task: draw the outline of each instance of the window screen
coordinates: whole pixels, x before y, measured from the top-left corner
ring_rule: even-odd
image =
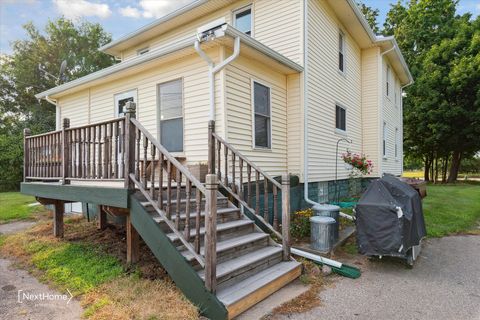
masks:
[[[180,79],[158,85],[158,98],[160,113],[160,142],[169,152],[179,152],[183,151],[183,101],[182,82]]]
[[[254,82],[254,113],[255,147],[271,148],[270,128],[271,124],[270,113],[270,88],[267,87],[256,82]]]
[[[340,106],[336,105],[336,128],[341,130],[346,131],[346,110]]]
[[[251,35],[252,27],[252,21],[251,8],[247,8],[247,9],[240,10],[235,13],[234,14],[234,26],[240,31],[248,35]]]

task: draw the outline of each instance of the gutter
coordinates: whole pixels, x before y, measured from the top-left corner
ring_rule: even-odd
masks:
[[[48,95],[54,95],[87,83],[93,81],[100,79],[113,74],[136,66],[140,64],[148,62],[183,49],[191,48],[197,40],[197,35],[180,40],[166,47],[156,49],[143,55],[132,58],[107,68],[98,71],[85,76],[37,94],[35,96],[38,100]],[[239,37],[241,42],[273,59],[289,68],[298,72],[303,72],[303,67],[247,35],[244,34],[227,24],[224,24],[217,32],[217,39],[226,35],[236,38]]]

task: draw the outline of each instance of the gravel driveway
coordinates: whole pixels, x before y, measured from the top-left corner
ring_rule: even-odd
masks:
[[[325,320],[336,319],[351,319],[366,320],[385,319],[466,320],[471,319],[480,320],[480,236],[453,236],[443,238],[426,240],[419,258],[412,270],[407,269],[397,262],[389,261],[373,261],[363,260],[362,276],[356,280],[342,278],[335,282],[333,286],[324,290],[321,294],[322,306],[307,313],[291,316],[284,319],[320,319]]]

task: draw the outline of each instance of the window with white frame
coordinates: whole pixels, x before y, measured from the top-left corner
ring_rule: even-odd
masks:
[[[124,116],[126,111],[125,108],[125,104],[130,101],[136,103],[137,99],[137,91],[138,90],[134,89],[121,93],[117,94],[116,93],[114,97],[115,107],[115,116],[118,117],[122,117]]]
[[[343,107],[337,104],[336,107],[336,129],[343,131],[346,131],[346,109]]]
[[[385,121],[383,124],[383,134],[382,141],[383,157],[386,157],[386,152],[387,144],[386,146],[387,132],[387,124]]]
[[[388,64],[386,67],[386,95],[389,96],[390,94],[390,67]]]
[[[233,12],[233,24],[235,28],[244,33],[248,35],[253,36],[252,31],[253,29],[252,24],[253,26],[252,13],[252,6],[248,6],[237,10]]]
[[[338,40],[339,41],[338,54],[338,68],[340,72],[344,72],[345,68],[345,42],[344,35],[340,30]]]
[[[160,120],[160,142],[170,152],[183,152],[183,88],[182,79],[176,80],[164,83],[158,85],[158,97]]]
[[[253,93],[254,115],[254,146],[257,148],[271,148],[271,109],[270,88],[266,86],[254,81],[253,84]]]
[[[397,128],[395,128],[395,158],[398,159],[399,153],[399,129]]]

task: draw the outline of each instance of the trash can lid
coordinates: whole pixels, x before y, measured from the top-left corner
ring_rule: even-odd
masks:
[[[336,223],[336,220],[334,218],[325,216],[314,216],[310,217],[310,223],[327,224],[332,224]]]
[[[312,207],[312,209],[315,211],[339,211],[340,209],[340,207],[336,205],[326,204],[317,204]]]

